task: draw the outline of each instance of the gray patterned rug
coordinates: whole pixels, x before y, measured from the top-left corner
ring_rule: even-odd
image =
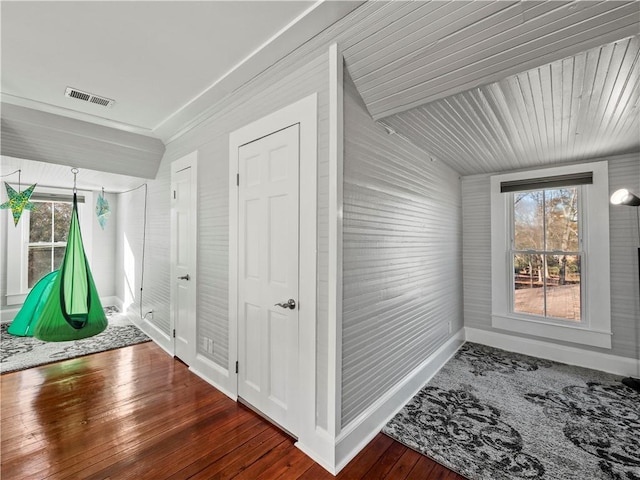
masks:
[[[79,340],[63,342],[44,342],[33,337],[18,337],[7,333],[8,323],[0,325],[0,373],[6,373],[77,357],[150,341],[150,338],[143,333],[123,314],[119,314],[110,307],[105,307],[109,323],[106,330],[95,336]]]
[[[640,394],[621,384],[619,377],[601,372],[539,359],[467,342],[427,385],[383,429],[384,433],[472,480],[530,479],[543,480],[640,480]]]

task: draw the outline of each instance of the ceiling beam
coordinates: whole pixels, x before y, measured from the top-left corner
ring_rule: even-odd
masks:
[[[0,153],[7,156],[125,175],[149,179],[155,178],[165,150],[164,144],[158,139],[54,114],[9,104],[2,103],[1,134],[1,142]]]

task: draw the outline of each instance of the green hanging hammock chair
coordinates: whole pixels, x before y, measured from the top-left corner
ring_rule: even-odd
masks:
[[[16,336],[33,336],[33,331],[48,297],[52,289],[58,270],[54,270],[41,278],[31,290],[26,298],[22,307],[12,322],[7,331],[9,333]]]
[[[37,319],[33,333],[36,338],[45,341],[69,341],[93,336],[103,331],[107,326],[107,320],[100,301],[83,247],[77,211],[77,196],[74,189],[72,215],[64,258],[58,274],[53,281],[52,287]]]

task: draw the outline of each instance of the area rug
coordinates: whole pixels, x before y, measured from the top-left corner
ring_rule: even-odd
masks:
[[[467,342],[438,373],[383,429],[384,433],[472,480],[530,479],[559,480],[640,480],[640,394],[620,383],[620,377],[596,371],[539,359]]]
[[[143,333],[123,314],[119,314],[111,307],[105,307],[109,323],[105,331],[95,336],[79,340],[63,342],[44,342],[33,337],[18,337],[7,333],[9,323],[0,325],[0,373],[6,373],[25,369],[54,362],[150,341],[150,338]]]

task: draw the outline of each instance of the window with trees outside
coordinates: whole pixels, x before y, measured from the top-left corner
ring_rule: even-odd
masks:
[[[35,208],[30,211],[28,254],[28,288],[32,288],[38,280],[48,273],[59,268],[64,256],[71,217],[72,204],[68,202],[44,202],[34,201]]]
[[[513,270],[513,312],[581,322],[581,269],[582,255],[580,251],[580,186],[569,186],[561,188],[517,192],[511,193],[513,205],[512,226],[513,230],[511,255]]]
[[[595,162],[494,175],[490,177],[491,195],[491,327],[499,329],[539,337],[611,349],[610,267],[609,248],[609,182],[607,161]]]

